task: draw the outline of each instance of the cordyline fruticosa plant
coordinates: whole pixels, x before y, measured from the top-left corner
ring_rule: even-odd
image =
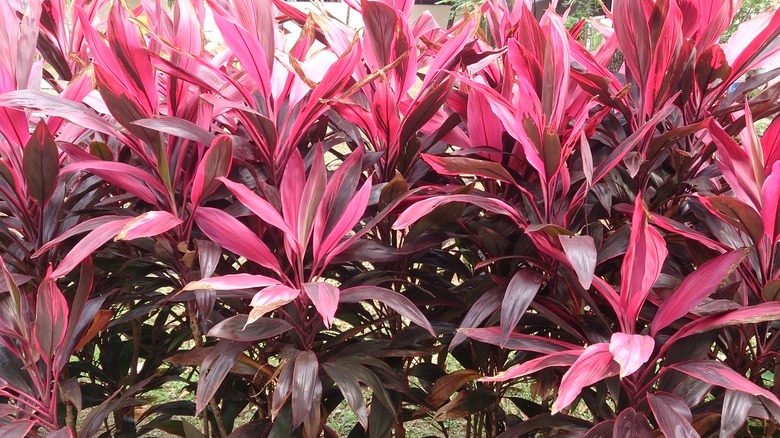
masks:
[[[488,0],[444,30],[427,12],[412,20],[412,0],[347,1],[353,21],[349,26],[323,11],[304,12],[280,0],[143,0],[134,9],[119,1],[12,0],[0,2],[0,429],[0,436],[140,436],[157,429],[177,436],[402,436],[426,422],[445,436],[768,436],[779,432],[780,264],[780,122],[771,122],[761,135],[754,125],[780,112],[780,86],[768,66],[780,48],[780,15],[769,11],[742,25],[726,44],[718,42],[737,11],[730,0],[617,0],[594,27],[602,42],[591,52],[582,44],[584,21],[567,29],[553,7],[536,17],[530,1]],[[352,412],[352,422],[331,421],[343,409]]]

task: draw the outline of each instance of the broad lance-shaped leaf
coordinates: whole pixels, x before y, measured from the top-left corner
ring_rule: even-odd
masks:
[[[331,327],[338,305],[340,292],[338,288],[330,284],[322,282],[315,282],[313,283],[303,283],[303,290],[311,300],[318,312],[323,317],[323,322],[327,328]]]
[[[200,207],[194,212],[195,221],[206,236],[226,249],[255,262],[278,273],[282,271],[277,259],[262,240],[234,217],[218,209],[207,207]]]
[[[537,293],[543,281],[543,277],[531,269],[522,269],[514,275],[507,286],[501,306],[500,322],[501,328],[501,347],[505,345],[514,329],[533,300]]]
[[[687,405],[684,400],[673,394],[662,392],[647,395],[647,400],[655,420],[658,424],[661,431],[668,437],[685,437],[696,438],[701,437],[691,424],[692,416],[690,409]]]
[[[501,331],[500,327],[478,327],[476,328],[462,328],[458,329],[458,333],[471,339],[493,345],[500,346],[507,349],[527,351],[539,353],[551,353],[572,350],[583,349],[580,346],[560,340],[534,335],[512,332],[508,340],[502,345]],[[501,304],[496,304],[496,308]]]
[[[216,178],[226,176],[230,171],[232,160],[232,139],[227,136],[220,136],[212,141],[208,149],[199,163],[192,181],[192,186],[190,198],[193,205],[197,205],[215,191],[219,186]]]
[[[24,149],[23,156],[23,173],[26,181],[29,194],[37,201],[39,206],[43,206],[54,191],[59,171],[59,156],[56,144],[47,127],[45,122],[40,121]]]
[[[770,238],[770,242],[775,243],[780,235],[780,215],[778,211],[780,207],[780,162],[775,162],[772,167],[771,173],[765,180],[762,190],[762,198],[763,204],[761,210],[761,216],[764,227],[765,234]]]
[[[574,364],[579,357],[584,353],[584,350],[568,350],[551,353],[544,356],[526,361],[519,365],[516,365],[491,377],[480,378],[480,381],[489,382],[499,382],[525,376],[550,367],[570,366]]]
[[[452,202],[463,202],[472,204],[496,214],[508,216],[518,224],[523,224],[524,220],[513,208],[501,200],[474,195],[469,195],[462,194],[458,195],[439,196],[426,199],[418,202],[400,214],[393,225],[393,229],[397,230],[401,230],[410,226],[418,220],[441,205]]]
[[[295,358],[295,367],[293,375],[291,400],[292,404],[293,428],[302,423],[311,410],[320,408],[320,399],[322,392],[321,383],[318,377],[318,361],[314,352],[310,351],[303,351]]]
[[[655,343],[653,337],[642,335],[633,335],[622,333],[614,333],[609,344],[609,352],[612,354],[614,361],[618,363],[620,367],[620,377],[622,378],[632,374],[648,361],[653,351]]]
[[[558,397],[552,407],[552,414],[556,413],[570,405],[577,397],[585,386],[589,386],[606,378],[617,375],[619,371],[619,367],[609,350],[609,344],[605,343],[597,343],[589,346],[577,359],[568,371],[563,376],[558,392]]]
[[[323,363],[322,366],[329,377],[336,383],[350,408],[355,414],[358,420],[366,431],[368,427],[368,416],[363,391],[357,378],[349,372],[338,365],[338,363]]]
[[[265,288],[254,295],[250,304],[252,308],[247,319],[246,325],[251,324],[262,316],[292,301],[299,296],[301,290],[280,284],[276,284]]]
[[[737,431],[742,427],[747,419],[755,397],[742,391],[727,389],[724,397],[721,418],[720,438],[724,438],[736,436]]]
[[[710,384],[756,396],[760,396],[765,398],[776,406],[780,407],[780,400],[771,392],[757,385],[724,364],[714,360],[703,360],[699,361],[691,361],[670,365],[668,368],[681,372]]]
[[[201,289],[218,290],[234,290],[254,288],[265,287],[279,284],[279,281],[266,276],[241,273],[214,277],[193,281],[184,286],[183,290],[197,290]]]
[[[621,320],[624,332],[632,333],[640,310],[649,292],[659,275],[665,259],[668,253],[664,240],[658,231],[648,224],[641,193],[636,196],[629,244],[621,270],[621,278],[620,303],[624,313]]]
[[[291,329],[292,325],[278,318],[259,318],[252,324],[247,327],[247,315],[241,314],[233,316],[222,321],[217,324],[208,331],[207,335],[211,337],[215,337],[242,342],[255,342],[277,336]]]
[[[573,236],[559,235],[559,239],[564,252],[577,273],[578,280],[585,290],[588,290],[591,286],[597,259],[597,253],[594,241],[591,236]]]
[[[754,244],[758,244],[762,239],[764,232],[764,228],[762,218],[754,208],[734,198],[726,196],[697,196],[697,198],[709,211],[722,220],[730,224],[750,237]]]
[[[500,163],[465,157],[442,157],[426,154],[420,154],[424,161],[438,173],[444,175],[452,175],[459,176],[464,174],[484,177],[512,184],[517,184],[509,173]]]
[[[614,425],[613,434],[614,437],[647,438],[653,438],[653,431],[649,422],[646,416],[643,412],[638,412],[633,408],[626,408],[618,416]]]
[[[686,277],[673,293],[663,301],[653,319],[651,332],[653,336],[661,330],[679,318],[685,315],[705,298],[712,294],[717,288],[738,266],[747,255],[747,250],[739,250],[727,253],[710,260],[701,265],[698,269]]]
[[[227,339],[218,341],[214,349],[210,351],[200,367],[200,375],[196,395],[196,414],[201,412],[216,393],[222,382],[235,363],[237,359],[246,347],[245,343],[226,340]]]
[[[253,192],[243,185],[233,182],[226,178],[220,176],[219,180],[235,195],[238,200],[257,216],[267,223],[276,227],[294,239],[297,238],[290,229],[282,216],[270,203]]]
[[[57,279],[66,275],[76,267],[83,260],[107,242],[116,236],[132,218],[119,219],[99,226],[90,232],[80,240],[62,260],[52,274],[52,278]]]
[[[50,366],[55,353],[64,342],[69,311],[67,302],[51,277],[46,277],[38,288],[36,308],[36,316],[33,328],[35,339],[43,360]]]
[[[339,298],[339,302],[344,303],[355,303],[367,300],[375,300],[381,302],[412,322],[423,328],[435,337],[436,333],[430,323],[424,315],[413,303],[413,302],[400,293],[389,289],[375,286],[358,286],[341,291]]]
[[[132,219],[120,230],[115,239],[118,240],[131,240],[146,237],[152,237],[164,233],[181,224],[184,221],[168,212],[162,211],[151,211],[142,214]]]

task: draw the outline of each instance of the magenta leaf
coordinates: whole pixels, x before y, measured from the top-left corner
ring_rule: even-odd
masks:
[[[211,194],[218,188],[219,184],[215,179],[226,176],[230,171],[232,159],[232,141],[230,137],[226,136],[221,136],[211,141],[211,145],[204,155],[197,168],[193,178],[190,199],[193,205],[197,205]]]
[[[522,269],[515,273],[507,286],[501,305],[500,323],[501,327],[501,347],[505,345],[514,329],[533,300],[540,288],[543,281],[543,277],[531,269]]]
[[[508,216],[520,225],[523,221],[522,217],[510,206],[503,201],[498,199],[493,199],[475,195],[463,195],[461,194],[429,198],[415,203],[413,208],[409,208],[400,214],[393,225],[393,229],[400,230],[408,227],[424,216],[432,211],[437,207],[452,202],[461,202],[470,203],[478,206],[493,213]]]
[[[654,349],[655,343],[653,337],[642,335],[633,335],[622,333],[614,333],[611,338],[609,345],[609,350],[613,357],[614,361],[618,363],[620,367],[620,377],[622,378],[632,374],[648,361]]]
[[[691,424],[692,418],[690,409],[682,399],[672,394],[663,392],[647,395],[647,400],[654,417],[661,431],[668,437],[686,437],[697,438],[700,436]]]
[[[775,243],[780,235],[780,215],[778,211],[780,207],[780,162],[774,162],[771,172],[764,182],[761,193],[763,204],[761,208],[761,216],[764,227],[764,232],[770,238],[770,242]]]
[[[564,252],[574,268],[580,283],[586,290],[590,288],[595,270],[597,255],[595,244],[591,236],[569,236],[561,234],[558,237]]]
[[[274,226],[293,238],[295,237],[282,216],[270,203],[253,192],[243,185],[235,183],[221,176],[219,179],[236,197],[244,205],[251,211],[265,222]]]
[[[725,313],[706,316],[690,322],[674,334],[673,339],[678,339],[700,333],[724,327],[743,324],[754,324],[762,322],[771,321],[780,318],[780,302],[772,301],[737,309]]]
[[[116,236],[132,218],[119,219],[100,225],[85,236],[71,250],[62,260],[52,274],[52,278],[57,279],[64,276],[77,267],[79,263],[107,242]]]
[[[609,350],[609,344],[603,343],[593,344],[586,348],[563,376],[558,392],[558,396],[552,407],[552,413],[554,414],[569,406],[577,397],[584,387],[591,385],[604,379],[618,374],[619,368],[618,364],[613,361],[613,357]]]
[[[375,286],[357,286],[340,291],[339,302],[344,303],[355,303],[368,300],[376,300],[386,305],[394,310],[400,315],[428,331],[432,336],[436,336],[435,331],[424,315],[418,308],[414,306],[413,302],[399,292],[384,288]]]
[[[712,294],[717,288],[738,266],[747,255],[747,250],[729,252],[706,262],[693,272],[689,274],[671,295],[662,302],[653,320],[651,334],[654,335],[679,318],[687,314],[705,298]]]
[[[233,290],[254,288],[265,287],[279,284],[279,281],[265,276],[241,273],[207,278],[190,282],[182,290],[197,290],[201,289],[216,290]]]
[[[38,288],[35,321],[33,327],[34,336],[43,359],[47,364],[51,364],[55,354],[65,339],[69,311],[67,302],[53,279],[46,277]]]
[[[421,153],[421,157],[438,173],[444,175],[452,175],[459,176],[465,174],[470,174],[500,181],[512,184],[516,184],[513,177],[509,173],[501,164],[493,162],[464,157],[440,157]]]
[[[580,346],[563,341],[538,336],[512,332],[509,337],[503,345],[503,348],[515,350],[520,350],[541,353],[551,353],[572,350],[583,349]],[[459,328],[458,333],[474,340],[498,346],[502,346],[501,327],[487,327],[485,328]]]
[[[668,253],[664,240],[658,231],[648,224],[641,194],[637,194],[635,203],[629,244],[621,270],[621,278],[620,303],[625,313],[622,317],[622,324],[628,333],[632,333],[640,310],[651,288],[660,274],[663,263]]]
[[[724,364],[720,362],[712,360],[701,360],[699,361],[690,361],[671,365],[667,368],[673,369],[710,384],[756,396],[761,396],[769,400],[776,406],[780,406],[780,401],[772,392],[760,387]]]
[[[132,240],[145,237],[152,237],[164,233],[181,224],[183,221],[169,212],[161,211],[151,211],[142,214],[134,218],[127,223],[118,234],[115,239],[118,240]]]
[[[251,301],[250,305],[253,309],[251,310],[246,323],[247,325],[251,324],[260,317],[292,301],[298,297],[300,293],[299,289],[293,288],[280,284],[276,284],[265,288],[254,295]]]
[[[276,258],[264,242],[260,239],[244,225],[232,216],[220,210],[207,207],[199,207],[194,214],[195,221],[204,233],[213,241],[219,244],[226,249],[266,267],[276,272],[281,272],[281,268]]]
[[[338,305],[340,292],[338,288],[330,284],[321,282],[315,282],[313,283],[303,283],[303,289],[314,305],[321,316],[326,327],[330,328],[334,318]]]
[[[584,352],[584,350],[567,350],[548,354],[544,356],[526,361],[520,365],[516,365],[491,377],[487,377],[480,379],[480,381],[491,382],[499,382],[525,376],[550,367],[572,366]]]

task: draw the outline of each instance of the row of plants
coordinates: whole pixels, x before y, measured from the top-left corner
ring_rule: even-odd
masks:
[[[143,0],[137,8],[105,0],[0,0],[0,418],[0,436],[66,437],[167,435],[229,437],[405,437],[410,424],[430,423],[444,436],[722,436],[768,436],[779,433],[780,263],[780,121],[757,133],[755,121],[773,118],[780,109],[777,70],[758,71],[780,50],[780,15],[770,11],[744,23],[725,44],[719,40],[737,12],[731,0],[614,0],[609,27],[594,21],[602,44],[590,52],[577,40],[585,20],[569,28],[553,8],[536,18],[526,2],[487,1],[444,29],[427,13],[412,21],[410,0],[346,1],[365,25],[355,30],[322,12],[305,13],[281,0],[182,0],[171,3]],[[354,424],[336,426],[332,418],[346,408],[354,414]],[[204,26],[217,28],[217,42],[205,39]],[[174,387],[194,395],[158,397]],[[618,72],[606,68],[618,56],[624,60]]]

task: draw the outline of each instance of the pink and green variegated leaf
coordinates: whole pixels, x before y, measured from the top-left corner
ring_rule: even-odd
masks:
[[[216,178],[223,183],[236,197],[244,205],[257,216],[267,223],[276,227],[294,239],[295,237],[282,216],[270,203],[253,192],[243,185],[233,182],[225,177]]]
[[[500,317],[501,335],[501,345],[503,348],[523,315],[530,305],[540,288],[543,282],[543,277],[531,269],[524,269],[517,271],[508,284],[502,301]]]
[[[544,356],[526,361],[521,364],[512,367],[491,377],[480,378],[480,381],[489,382],[499,382],[529,375],[541,370],[551,367],[555,367],[572,366],[584,352],[584,350],[566,350],[548,354]]]
[[[57,286],[53,278],[47,277],[40,284],[36,298],[36,315],[33,327],[33,333],[40,353],[43,359],[47,364],[51,365],[55,355],[65,339],[69,311],[67,301]]]
[[[668,253],[664,239],[657,230],[648,224],[645,207],[640,193],[636,197],[632,221],[632,225],[629,243],[621,270],[621,281],[620,300],[621,306],[625,313],[622,320],[625,325],[624,330],[628,333],[633,333],[635,322],[649,292],[659,275],[664,262]]]
[[[637,371],[640,367],[646,363],[652,354],[655,344],[653,337],[642,335],[634,335],[622,333],[614,333],[611,338],[609,345],[609,350],[613,357],[614,361],[618,363],[620,367],[620,377],[622,378],[632,374]]]
[[[552,413],[554,414],[569,406],[577,397],[584,387],[591,385],[609,377],[617,375],[619,371],[619,367],[609,350],[609,343],[598,343],[589,346],[577,359],[563,377],[558,392],[558,397],[552,406]]]
[[[737,250],[719,256],[706,262],[685,278],[682,282],[669,297],[665,299],[659,308],[653,320],[651,333],[653,336],[661,330],[679,318],[687,314],[705,298],[712,294],[717,288],[739,265],[747,255],[747,250]]]
[[[212,141],[210,146],[199,163],[192,181],[192,186],[190,198],[193,205],[197,205],[203,200],[216,191],[219,186],[218,178],[227,176],[230,171],[233,156],[232,151],[232,139],[227,136],[220,136]]]
[[[698,361],[690,361],[671,365],[667,368],[673,369],[710,384],[756,396],[761,396],[772,402],[776,406],[780,407],[780,400],[771,392],[757,385],[724,364],[714,360],[702,360]]]
[[[594,241],[591,236],[568,236],[560,234],[558,237],[563,250],[566,256],[576,272],[579,281],[583,288],[587,290],[591,287],[597,259],[597,253]]]
[[[776,243],[780,234],[780,215],[778,211],[780,207],[780,162],[775,162],[772,167],[771,174],[766,178],[761,192],[763,204],[761,208],[761,216],[764,228],[764,232],[770,239],[770,243]]]
[[[421,218],[432,211],[439,206],[452,202],[463,202],[473,204],[493,213],[507,216],[512,219],[519,225],[524,224],[524,219],[509,205],[499,199],[495,199],[474,195],[470,195],[458,194],[460,195],[439,196],[426,199],[418,202],[400,214],[393,225],[393,229],[400,230],[409,227]]]
[[[134,218],[127,223],[118,234],[115,239],[118,240],[131,240],[146,237],[152,237],[166,232],[183,223],[183,220],[168,212],[162,211],[151,211],[142,214]]]
[[[218,209],[206,207],[200,207],[194,212],[195,221],[206,236],[226,249],[255,262],[278,273],[282,271],[277,259],[265,243],[253,232],[234,217]]]
[[[247,318],[246,324],[247,326],[266,314],[294,300],[299,296],[301,291],[299,289],[280,284],[276,284],[265,288],[254,295],[250,304],[252,308]]]
[[[266,276],[241,273],[207,278],[190,282],[182,290],[197,290],[201,289],[212,290],[234,290],[255,288],[266,287],[281,284],[278,280]]]
[[[355,303],[368,300],[376,300],[386,305],[395,311],[400,315],[421,327],[435,337],[436,333],[430,323],[421,311],[414,305],[412,301],[400,293],[389,289],[375,286],[358,286],[341,291],[339,299],[340,303]]]
[[[326,327],[330,328],[332,324],[338,305],[340,292],[338,288],[330,284],[322,282],[303,283],[303,290],[312,302],[321,316]]]
[[[82,260],[89,256],[104,244],[116,236],[133,218],[127,218],[125,219],[119,219],[101,225],[90,232],[78,243],[72,249],[62,260],[50,277],[56,279],[61,278],[77,267]]]
[[[663,434],[668,437],[685,437],[696,438],[701,437],[692,425],[692,415],[690,409],[684,400],[674,394],[663,392],[647,395],[647,400],[654,418]]]

